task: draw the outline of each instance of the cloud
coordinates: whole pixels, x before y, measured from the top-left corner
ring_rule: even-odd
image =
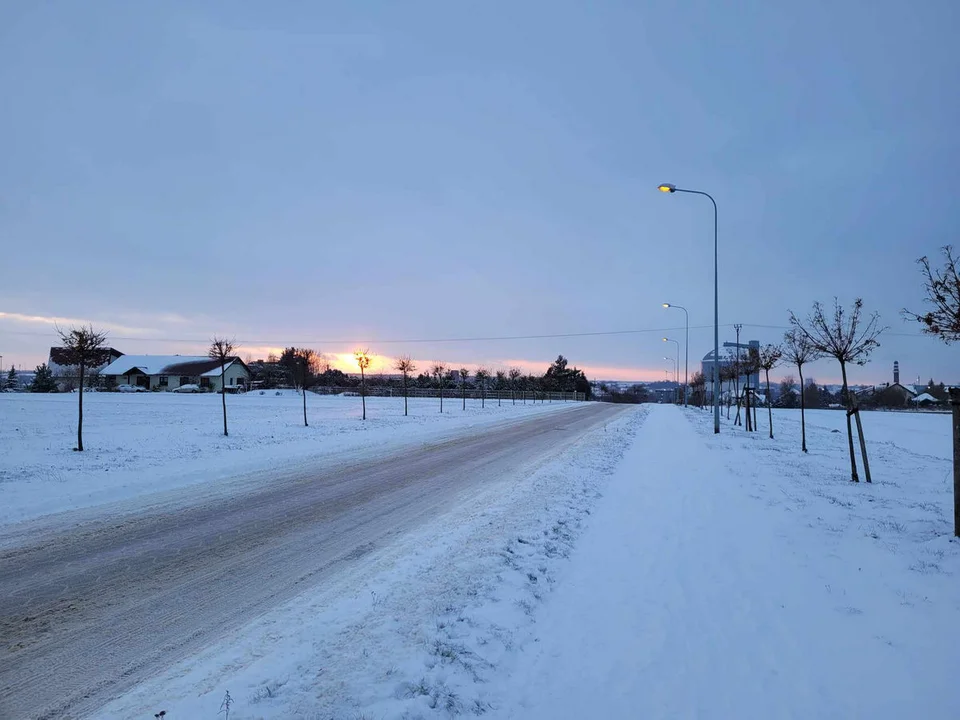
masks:
[[[5,320],[23,324],[53,327],[66,327],[84,325],[93,325],[100,329],[133,335],[143,335],[156,331],[151,328],[132,327],[108,322],[92,321],[94,320],[56,316],[29,315],[25,314],[0,311],[0,320]]]

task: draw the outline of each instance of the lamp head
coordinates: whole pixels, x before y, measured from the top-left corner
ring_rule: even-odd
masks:
[[[663,303],[662,306],[664,308],[669,308],[671,307],[670,303]]]
[[[667,193],[674,193],[676,190],[676,186],[672,184],[666,183],[658,185],[658,189],[662,192]]]

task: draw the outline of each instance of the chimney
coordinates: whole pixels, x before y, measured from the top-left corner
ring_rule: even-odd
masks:
[[[894,384],[899,384],[899,362],[894,360],[893,368],[894,380]]]

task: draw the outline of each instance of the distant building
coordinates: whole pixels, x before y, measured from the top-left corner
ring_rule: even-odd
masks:
[[[911,407],[917,397],[917,391],[913,388],[900,383],[899,363],[895,361],[893,367],[893,383],[885,383],[881,385],[866,388],[856,393],[857,397],[862,401],[868,402],[878,407],[895,408]]]
[[[737,359],[737,352],[736,343],[725,343],[721,349],[719,366],[721,370],[734,367]],[[715,363],[713,349],[702,357],[701,370],[706,382],[706,389],[708,393],[712,392],[713,370]],[[749,385],[754,388],[758,388],[760,383],[759,371],[749,375],[744,374],[739,377],[739,386],[742,390],[749,380]],[[742,362],[751,350],[759,351],[760,343],[755,339],[745,344],[741,343],[739,356]]]
[[[126,384],[150,390],[171,391],[183,385],[196,385],[215,392],[221,390],[221,367],[219,361],[203,356],[183,356],[125,355],[102,369],[101,374],[113,384]],[[226,388],[246,388],[249,383],[250,371],[240,358],[232,357],[227,360],[224,376]]]

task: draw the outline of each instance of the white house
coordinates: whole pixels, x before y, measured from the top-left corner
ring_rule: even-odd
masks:
[[[128,384],[151,390],[170,391],[182,385],[193,384],[215,391],[221,390],[221,367],[219,361],[203,356],[192,356],[124,355],[101,370],[101,374],[116,384]],[[224,377],[227,388],[245,387],[249,384],[250,372],[244,363],[237,357],[230,357],[226,363]]]

